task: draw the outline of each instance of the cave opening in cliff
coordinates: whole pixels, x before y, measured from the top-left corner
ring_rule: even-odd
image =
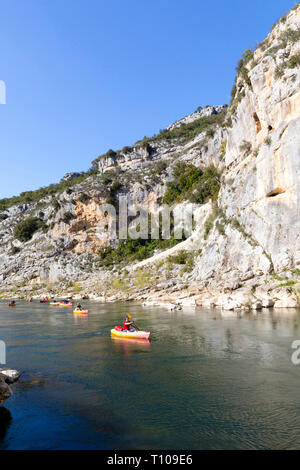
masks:
[[[260,132],[262,128],[261,123],[256,112],[253,114],[254,122],[255,120],[256,129],[256,133],[259,133]]]
[[[286,191],[281,188],[276,188],[270,192],[266,195],[266,197],[271,198],[271,197],[275,197],[281,194],[286,193],[284,192]]]

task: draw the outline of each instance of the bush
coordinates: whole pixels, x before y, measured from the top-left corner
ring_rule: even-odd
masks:
[[[288,63],[288,67],[291,68],[295,68],[299,66],[300,66],[300,54],[295,54],[297,55],[292,56],[289,61]]]
[[[39,218],[35,217],[28,217],[22,221],[17,224],[14,230],[14,234],[15,238],[22,242],[26,242],[30,240],[35,232],[40,229],[42,225],[42,221]]]
[[[75,216],[70,212],[66,212],[63,216],[62,220],[65,224],[69,224],[69,222],[73,219],[74,219]]]
[[[246,66],[253,58],[253,52],[248,48],[242,55],[241,59],[240,59],[236,68],[237,74],[234,84],[231,91],[231,99],[230,103],[231,111],[234,112],[238,103],[243,96],[239,91],[239,94],[236,85],[238,76],[242,77],[245,83],[252,89],[252,84],[249,76],[249,72]]]
[[[240,74],[244,80],[247,85],[251,88],[252,88],[252,84],[250,79],[248,70],[244,65],[240,70]]]
[[[224,224],[220,223],[222,222],[217,221],[216,223],[216,227],[220,235],[225,235],[225,228]]]
[[[283,43],[287,43],[289,42],[293,43],[297,42],[300,38],[300,29],[299,27],[295,29],[289,28],[287,30],[282,32],[279,38],[279,40],[283,42]]]
[[[29,191],[21,193],[19,196],[15,196],[10,198],[5,198],[0,200],[0,210],[5,210],[17,204],[24,204],[33,203],[37,202],[46,197],[53,196],[53,197],[62,192],[80,183],[90,176],[97,172],[97,167],[91,167],[87,172],[80,175],[78,177],[63,181],[56,184],[52,184],[34,191]],[[58,210],[57,202],[53,202]]]
[[[272,141],[270,136],[269,136],[265,138],[264,141],[265,145],[270,146]]]
[[[283,65],[278,65],[275,70],[275,78],[281,78],[284,74],[284,69]]]
[[[182,250],[177,253],[178,254],[168,256],[167,261],[168,262],[173,264],[177,264],[181,265],[185,264],[187,259],[188,253],[187,251]]]
[[[90,196],[85,193],[80,193],[79,197],[78,198],[78,202],[79,200],[82,204],[83,203],[87,202],[90,198]]]
[[[123,153],[129,153],[133,151],[133,148],[129,146],[124,146],[121,151]]]
[[[249,75],[248,68],[247,70],[246,65],[253,57],[253,52],[249,49],[247,49],[242,56],[240,60],[236,69],[237,70],[237,74],[241,76],[246,83],[251,89],[252,86],[251,81]]]
[[[111,158],[115,158],[117,154],[116,153],[114,150],[111,149],[110,148],[106,154],[106,157]]]
[[[219,192],[220,186],[220,173],[212,164],[204,170],[202,175],[193,187],[189,191],[187,195],[188,200],[194,203],[202,204],[206,202],[211,198],[214,203],[217,200]]]
[[[190,202],[203,204],[205,202],[210,198],[214,201],[216,200],[218,195],[220,186],[219,173],[217,169],[212,165],[209,166],[203,170],[196,168],[193,164],[179,163],[174,167],[173,175],[174,181],[167,183],[167,189],[162,202],[166,204],[171,204],[185,200],[189,200]]]
[[[109,189],[109,195],[106,200],[106,203],[112,205],[116,208],[117,208],[118,204],[117,196],[117,192],[121,189],[122,185],[118,180],[119,179],[113,179],[117,177],[116,172],[111,171],[113,172],[107,172],[110,173],[106,175],[106,184],[111,184],[111,185]]]
[[[213,138],[215,133],[214,127],[213,129],[212,127],[208,129],[206,133],[206,136],[209,138]]]
[[[115,180],[112,184],[110,189],[112,193],[114,193],[118,191],[121,187],[122,186],[120,182],[117,180]]]
[[[145,143],[155,141],[166,140],[170,141],[174,139],[180,139],[181,143],[185,143],[195,138],[199,134],[203,132],[208,130],[210,127],[218,125],[223,125],[227,112],[227,110],[225,109],[219,113],[197,119],[192,122],[182,124],[178,127],[171,130],[166,129],[162,131],[157,135],[151,138],[144,137],[143,142]]]
[[[223,160],[225,156],[226,152],[227,143],[226,139],[223,139],[219,148],[218,149],[219,154],[220,156],[220,160]]]
[[[153,169],[153,174],[156,175],[160,175],[165,172],[168,166],[168,163],[166,161],[162,160],[159,160],[161,161],[156,162]]]
[[[236,84],[234,84],[231,91],[231,103],[232,103],[236,95],[237,91],[237,89]]]
[[[101,179],[103,183],[103,184],[108,185],[112,184],[117,178],[118,176],[117,172],[114,170],[111,170],[107,171],[101,175]]]
[[[231,114],[233,114],[236,110],[238,105],[245,96],[245,90],[242,90],[237,93],[233,101],[231,102],[230,107]],[[231,120],[231,124],[232,126],[232,122]]]
[[[224,127],[228,127],[231,128],[232,126],[233,125],[231,116],[230,115],[224,123]]]
[[[95,159],[92,162],[93,167],[97,166],[98,162],[101,160],[106,158],[110,158],[115,159],[117,156],[117,152],[111,149],[109,149],[107,153],[99,156]]]
[[[8,217],[8,215],[4,213],[1,213],[0,216],[0,221],[3,221],[7,219]]]
[[[19,247],[13,246],[10,253],[12,254],[10,255],[14,255],[20,252],[21,250]]]
[[[197,169],[194,165],[190,164],[182,163],[177,163],[173,170],[173,181],[168,183],[167,184],[167,190],[165,194],[163,199],[163,203],[170,204],[183,200],[186,194],[194,185],[203,173],[201,169]]]
[[[57,197],[54,197],[51,202],[54,208],[54,211],[57,212],[60,208],[61,207],[60,204],[56,198]]]
[[[165,249],[173,247],[182,240],[177,240],[172,237],[166,240],[158,239],[140,239],[134,240],[130,238],[126,240],[120,240],[116,248],[107,247],[102,249],[98,252],[100,264],[105,267],[110,267],[115,264],[126,263],[130,263],[136,260],[139,261],[151,257],[156,249]]]
[[[115,196],[113,195],[111,195],[107,197],[106,200],[106,204],[111,205],[115,207],[117,206],[117,200]]]
[[[204,225],[204,239],[205,241],[208,237],[208,236],[214,225],[215,218],[214,216],[210,216],[207,220]]]
[[[240,231],[241,231],[242,227],[240,223],[237,219],[233,218],[231,221],[232,224],[234,228]]]
[[[249,155],[251,153],[252,147],[251,143],[247,141],[243,140],[243,143],[239,146],[239,150],[247,155]]]
[[[183,272],[191,272],[194,266],[194,254],[185,250],[180,250],[177,254],[169,256],[166,261],[171,264],[184,265],[184,266]]]
[[[225,218],[225,217],[221,209],[218,208],[216,204],[215,204],[213,208],[213,210],[211,214],[206,221],[204,225],[204,240],[206,240],[207,239],[210,232],[214,226],[217,218],[220,217],[223,219]],[[225,234],[225,230],[224,228],[224,232]]]
[[[73,291],[78,293],[82,291],[83,288],[81,283],[79,282],[75,282],[73,286]]]
[[[294,30],[290,28],[285,31],[283,31],[279,37],[279,43],[275,46],[271,47],[266,51],[265,55],[269,55],[273,56],[280,50],[286,48],[287,44],[290,43],[294,44],[296,42],[300,39],[300,29],[298,26],[298,28]]]

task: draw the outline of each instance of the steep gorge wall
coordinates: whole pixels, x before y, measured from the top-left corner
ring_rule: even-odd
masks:
[[[229,206],[225,213],[229,215],[234,211],[241,223],[269,256],[276,271],[296,268],[300,263],[300,241],[299,237],[300,219],[299,215],[300,177],[300,67],[291,68],[287,65],[291,57],[296,56],[300,53],[300,43],[299,38],[295,43],[290,42],[273,56],[258,48],[253,57],[254,66],[249,72],[252,89],[246,85],[245,96],[238,105],[232,129],[228,131],[228,143],[225,157],[226,167],[226,179],[232,178],[235,191],[231,191],[226,184],[221,195],[221,206]],[[272,48],[277,46],[283,32],[289,29],[300,32],[300,7],[290,13],[284,23],[278,23],[267,39]],[[250,155],[244,154],[241,161],[241,151],[244,142],[249,143],[251,147]],[[282,76],[277,76],[276,70],[283,67]]]
[[[250,81],[248,85],[239,75],[236,84],[239,96],[236,108],[232,114],[232,127],[222,131],[226,141],[225,166],[218,204],[224,215],[218,221],[224,225],[225,234],[221,234],[214,228],[203,245],[202,256],[198,258],[193,276],[196,280],[231,278],[233,282],[251,275],[259,276],[271,271],[280,272],[297,269],[300,265],[300,207],[299,203],[300,189],[300,67],[289,67],[289,61],[300,52],[299,32],[300,28],[300,7],[288,14],[285,22],[278,22],[266,40],[270,46],[265,51],[258,47],[247,67]],[[289,41],[274,54],[267,50],[282,44],[281,35],[288,30],[298,32],[298,39]]]
[[[137,202],[149,210],[162,200],[167,184],[172,178],[172,169],[177,162],[188,162],[202,168],[213,163],[222,173],[221,186],[217,203],[218,211],[209,202],[201,210],[202,215],[192,239],[185,244],[195,255],[194,269],[183,276],[185,282],[198,286],[236,285],[254,277],[258,279],[272,272],[280,273],[297,270],[300,266],[300,219],[299,215],[300,179],[300,69],[297,61],[300,51],[300,5],[274,27],[268,37],[254,52],[245,66],[246,72],[237,74],[236,93],[229,109],[222,106],[204,108],[169,126],[166,130],[173,131],[204,116],[211,116],[223,113],[225,117],[221,124],[217,124],[211,136],[205,130],[186,141],[156,137],[102,157],[98,161],[99,175],[95,178],[90,177],[73,188],[71,192],[65,191],[57,196],[60,207],[53,216],[52,198],[46,198],[37,203],[11,207],[7,212],[8,219],[0,222],[0,263],[2,287],[7,288],[23,282],[30,285],[70,279],[93,280],[107,275],[99,265],[97,259],[98,249],[108,244],[97,237],[97,227],[102,218],[101,206],[110,194],[101,178],[115,170],[116,178],[123,184],[119,193],[128,195],[132,204]],[[51,220],[51,228],[44,235],[37,232],[30,241],[22,245],[14,239],[13,228],[24,216],[38,215],[41,208],[44,213],[44,220]],[[153,176],[155,164],[161,161],[167,162],[167,170],[157,177]],[[207,236],[203,236],[208,217],[212,219],[212,227]],[[20,248],[21,252],[12,256],[9,250],[14,247]],[[69,212],[74,217],[66,223],[63,216]],[[155,261],[157,257],[142,263],[146,267]],[[79,200],[82,194],[87,194],[87,200]],[[222,125],[230,120],[232,124]]]

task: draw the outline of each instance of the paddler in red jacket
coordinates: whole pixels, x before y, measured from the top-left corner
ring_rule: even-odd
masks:
[[[132,326],[134,322],[132,320],[131,321],[127,315],[126,316],[126,317],[124,321],[123,322],[123,331],[125,330],[132,331],[136,331],[134,327],[133,329]]]

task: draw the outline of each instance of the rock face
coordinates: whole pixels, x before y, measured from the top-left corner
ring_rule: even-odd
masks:
[[[179,127],[183,124],[188,124],[198,119],[220,113],[224,110],[225,106],[206,106],[205,108],[201,108],[197,109],[194,113],[187,116],[174,123],[167,127],[168,130],[172,130]]]
[[[0,369],[0,405],[2,405],[13,393],[9,385],[17,381],[20,377],[21,373],[15,370],[9,369]]]
[[[271,47],[264,52],[260,47],[254,53],[253,60],[249,65],[249,76],[251,86],[243,85],[244,96],[237,107],[232,128],[227,135],[227,149],[225,157],[226,166],[225,179],[231,183],[223,185],[220,202],[222,207],[229,206],[225,214],[236,216],[248,233],[253,236],[259,245],[269,257],[276,271],[297,268],[300,263],[300,240],[299,235],[300,219],[299,214],[300,180],[299,176],[300,172],[300,68],[289,68],[291,58],[299,55],[300,49],[299,38],[294,42],[290,41],[277,52],[275,56],[268,52],[282,44],[282,35],[291,29],[299,36],[300,20],[300,8],[290,12],[285,23],[279,23],[270,34],[267,39]],[[283,76],[278,76],[278,69]]]
[[[6,377],[1,374],[0,375],[0,405],[1,405],[12,395],[12,391],[8,384],[6,382]]]
[[[253,52],[246,51],[238,67],[238,72],[230,106],[208,106],[170,125],[164,132],[116,152],[110,151],[95,161],[96,173],[89,175],[66,175],[65,182],[74,181],[73,185],[55,194],[21,204],[9,205],[0,215],[0,277],[2,291],[18,288],[25,296],[27,291],[37,290],[37,294],[58,284],[60,292],[71,279],[81,283],[82,295],[103,299],[132,298],[152,302],[164,301],[175,306],[180,291],[185,299],[180,305],[218,305],[229,310],[239,308],[293,307],[298,305],[298,278],[300,274],[300,20],[299,3],[274,26],[266,39]],[[113,203],[119,195],[128,196],[130,206],[138,204],[153,213],[161,204],[168,182],[172,181],[174,166],[179,162],[190,163],[201,169],[213,164],[222,174],[219,194],[216,204],[208,201],[200,209],[194,232],[189,239],[164,252],[158,252],[151,258],[126,267],[129,272],[126,282],[121,275],[103,268],[99,263],[98,252],[102,247],[116,246],[116,240],[98,236],[97,228],[103,221],[102,205],[109,201]],[[28,216],[42,217],[47,226],[46,232],[37,231],[29,242],[21,243],[14,238],[14,226]],[[170,257],[183,250],[187,251],[194,257],[189,269],[182,270],[182,266],[170,262]],[[141,270],[145,271],[143,280],[135,278]],[[200,126],[208,122],[211,127]],[[189,133],[190,129],[200,129]]]

